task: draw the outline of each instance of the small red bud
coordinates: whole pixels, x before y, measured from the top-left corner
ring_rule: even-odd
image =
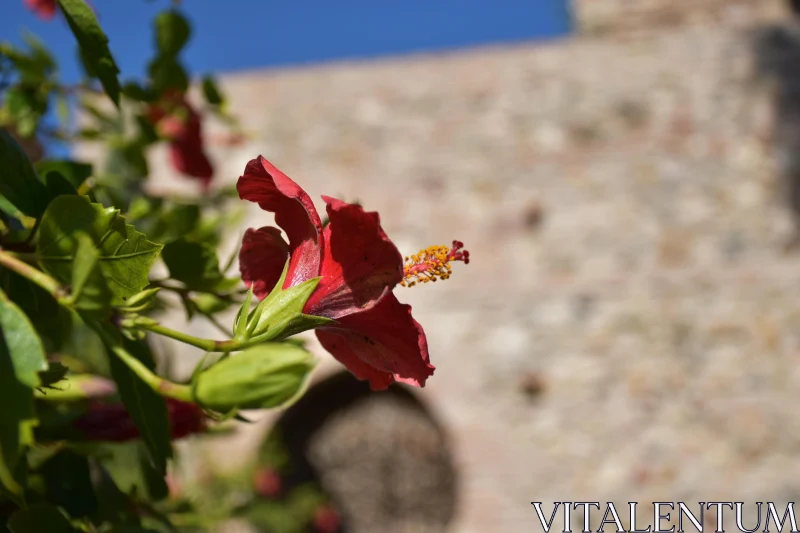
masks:
[[[258,469],[255,473],[253,481],[254,489],[260,496],[271,499],[277,498],[280,494],[282,490],[282,481],[280,476],[274,469],[267,467]]]

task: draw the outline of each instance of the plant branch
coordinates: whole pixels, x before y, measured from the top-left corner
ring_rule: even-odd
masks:
[[[68,290],[53,278],[4,250],[0,249],[0,265],[21,275],[42,288],[52,295],[59,303],[67,305]]]
[[[155,374],[146,367],[143,363],[133,356],[121,346],[116,344],[108,346],[112,352],[130,368],[138,377],[155,391],[162,396],[184,401],[189,402],[193,402],[193,397],[190,386],[178,384],[160,377]]]
[[[177,340],[184,343],[204,350],[208,352],[228,352],[243,349],[248,344],[232,340],[227,340],[223,341],[207,339],[203,339],[168,328],[159,324],[153,324],[149,323],[135,323],[135,327]]]
[[[101,338],[106,347],[146,384],[159,395],[187,402],[194,402],[191,386],[176,383],[160,377],[154,373],[144,364],[125,349],[117,334],[111,332],[105,324],[96,321],[89,325]]]

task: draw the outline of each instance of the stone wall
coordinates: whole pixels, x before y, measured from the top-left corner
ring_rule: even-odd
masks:
[[[473,261],[444,283],[397,290],[426,329],[436,374],[419,394],[451,432],[462,483],[462,498],[453,533],[532,532],[540,527],[529,501],[713,501],[786,501],[800,495],[800,418],[795,412],[800,375],[800,259],[783,251],[791,226],[779,196],[771,147],[772,99],[750,74],[747,25],[692,22],[653,27],[624,39],[595,34],[549,43],[231,75],[222,80],[235,110],[255,136],[245,146],[212,150],[221,183],[233,183],[248,160],[261,153],[310,191],[357,201],[380,213],[385,228],[404,253],[456,239],[466,242]],[[214,449],[229,461],[243,456],[267,423],[243,429],[238,441]],[[600,11],[612,1],[584,0],[577,7],[587,27],[609,19]],[[608,11],[618,18],[653,2],[618,2]],[[722,1],[673,0],[661,6],[720,6]],[[263,225],[269,218],[255,208],[248,211],[246,226]],[[174,177],[162,167],[152,182],[168,188]],[[749,9],[745,2],[726,1],[730,8]],[[327,372],[336,366],[320,351]],[[152,161],[167,161],[164,152],[156,152]]]
[[[579,34],[603,34],[633,31],[644,33],[651,32],[655,29],[674,28],[688,25],[707,26],[740,26],[777,18],[783,16],[787,11],[784,0],[572,0],[572,6]]]

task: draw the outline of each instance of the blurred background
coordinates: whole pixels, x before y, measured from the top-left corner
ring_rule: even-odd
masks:
[[[197,0],[181,5],[198,30],[185,55],[193,70],[225,71],[219,81],[249,137],[239,146],[210,145],[217,187],[231,186],[249,161],[261,153],[304,187],[316,201],[324,193],[379,211],[384,228],[405,254],[458,238],[472,254],[447,282],[397,290],[426,330],[436,373],[424,390],[401,388],[369,395],[308,337],[324,363],[307,398],[284,413],[256,413],[236,433],[203,442],[183,442],[189,457],[174,474],[185,491],[221,491],[240,479],[269,499],[310,478],[331,498],[341,520],[329,520],[329,531],[499,533],[539,531],[531,501],[730,501],[792,501],[800,497],[800,417],[794,414],[800,382],[800,260],[795,252],[800,208],[800,27],[791,2],[775,0],[539,0],[366,2],[228,2],[223,13],[214,2]],[[126,31],[138,17],[148,21],[160,2],[131,1],[114,6],[94,1],[124,74],[142,75],[150,43]],[[0,34],[11,36],[27,25],[54,48],[71,38],[62,21],[45,27],[16,0],[4,6]],[[151,152],[152,188],[186,192],[192,185],[174,175],[163,149]],[[269,223],[268,214],[247,207],[240,229]],[[198,355],[188,347],[164,345],[190,368]],[[226,524],[224,531],[261,531],[256,519]],[[196,321],[194,334],[208,333],[208,323]],[[239,235],[232,235],[224,254],[237,248]],[[91,155],[89,147],[56,148]]]

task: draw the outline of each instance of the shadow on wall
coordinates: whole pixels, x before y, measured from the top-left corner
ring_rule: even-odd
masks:
[[[785,199],[793,217],[794,227],[794,235],[787,248],[794,249],[800,248],[800,0],[790,0],[789,4],[795,17],[787,23],[766,26],[756,31],[754,39],[755,70],[760,79],[772,82],[774,89],[773,115],[774,119],[773,141],[781,189],[781,197]]]
[[[321,488],[341,515],[342,521],[341,531],[352,533],[371,533],[376,531],[418,533],[442,533],[454,517],[457,499],[457,477],[447,437],[441,426],[413,393],[404,385],[394,385],[384,392],[371,392],[367,383],[359,381],[346,371],[315,384],[300,401],[285,411],[262,446],[260,461],[262,465],[274,465],[277,456],[284,490],[312,484]]]

